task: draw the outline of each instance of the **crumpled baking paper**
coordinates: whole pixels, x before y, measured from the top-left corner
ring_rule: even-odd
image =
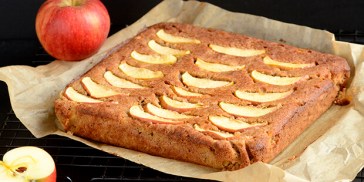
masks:
[[[41,137],[52,134],[64,136],[84,143],[92,147],[169,174],[205,179],[211,179],[223,181],[259,181],[263,182],[282,181],[352,181],[364,165],[364,75],[363,61],[364,57],[364,46],[350,43],[335,41],[334,35],[329,32],[272,20],[262,17],[239,13],[230,12],[210,4],[196,1],[169,0],[162,2],[135,23],[109,37],[99,52],[92,57],[79,62],[54,61],[49,64],[36,67],[22,66],[9,66],[0,68],[0,80],[7,83],[12,107],[16,115],[35,137]],[[220,29],[243,34],[272,41],[278,41],[303,48],[307,48],[338,55],[347,59],[352,69],[352,79],[348,88],[348,97],[352,98],[351,104],[344,106],[333,106],[295,141],[269,164],[259,162],[240,170],[234,171],[217,171],[210,168],[184,162],[154,156],[122,148],[94,142],[64,133],[58,129],[53,106],[54,100],[58,97],[61,90],[71,81],[85,72],[107,55],[113,48],[136,34],[142,29],[153,24],[165,21],[190,23],[199,26]]]

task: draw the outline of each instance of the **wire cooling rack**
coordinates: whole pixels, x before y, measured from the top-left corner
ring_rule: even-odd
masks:
[[[41,147],[51,154],[55,161],[57,170],[57,180],[60,182],[87,182],[85,181],[100,182],[131,181],[203,181],[203,180],[176,176],[163,173],[110,154],[94,149],[76,141],[63,137],[52,135],[37,139],[28,131],[15,115],[12,110],[8,96],[6,85],[0,81],[0,89],[5,98],[1,98],[2,101],[0,109],[0,157],[1,159],[5,152],[13,148],[28,145]],[[361,44],[364,44],[364,32],[357,31],[349,32],[340,30],[335,33],[337,40]],[[32,62],[32,66],[50,63],[49,62],[53,59],[40,48],[36,55],[36,60]],[[364,182],[364,171],[360,171],[353,182]]]

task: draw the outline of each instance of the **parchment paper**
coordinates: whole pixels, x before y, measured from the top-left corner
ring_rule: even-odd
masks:
[[[279,22],[262,17],[230,12],[209,4],[195,1],[170,0],[162,2],[138,21],[113,35],[107,40],[99,52],[92,57],[80,62],[71,62],[55,61],[47,65],[35,67],[23,66],[10,66],[0,68],[0,80],[5,81],[8,86],[12,107],[16,115],[35,137],[41,137],[52,134],[68,137],[86,144],[90,146],[166,173],[183,176],[226,181],[342,181],[353,180],[364,165],[364,78],[364,69],[363,65],[364,55],[364,46],[335,41],[333,34],[325,31]],[[57,128],[53,107],[53,103],[66,84],[89,69],[103,58],[111,49],[137,33],[144,27],[163,21],[170,21],[190,23],[199,26],[221,29],[244,34],[272,41],[282,41],[295,46],[336,54],[347,59],[352,69],[352,78],[348,92],[348,96],[352,98],[351,104],[347,106],[333,106],[312,126],[280,155],[269,164],[259,162],[243,169],[230,172],[219,172],[213,169],[192,164],[149,155],[134,151],[93,142],[74,136],[68,135]]]

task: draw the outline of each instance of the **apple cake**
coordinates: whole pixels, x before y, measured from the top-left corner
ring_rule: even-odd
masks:
[[[311,50],[299,48],[277,42],[272,42],[220,30],[199,27],[187,24],[173,23],[159,23],[144,29],[134,37],[121,45],[90,70],[67,85],[55,102],[55,113],[62,126],[62,131],[95,141],[139,151],[153,155],[194,163],[222,170],[236,170],[258,161],[269,162],[276,156],[333,104],[341,102],[341,97],[350,74],[350,69],[346,60],[340,57]]]

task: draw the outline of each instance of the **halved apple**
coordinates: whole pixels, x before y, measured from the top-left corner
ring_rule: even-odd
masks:
[[[233,47],[226,47],[213,44],[210,44],[209,47],[213,50],[219,53],[221,53],[234,56],[243,57],[248,57],[260,55],[265,53],[265,51],[264,49],[260,50],[256,49],[244,49]]]
[[[193,116],[182,114],[179,113],[174,111],[164,109],[156,106],[150,103],[149,102],[146,106],[146,111],[156,116],[168,119],[176,120],[181,119],[185,119],[192,118]]]
[[[287,68],[293,68],[291,69],[298,68],[304,68],[311,67],[315,66],[315,63],[300,64],[298,63],[291,63],[283,62],[271,59],[269,56],[265,56],[267,57],[264,57],[263,62],[268,65]]]
[[[197,59],[194,65],[196,65],[200,68],[208,71],[215,72],[227,72],[232,71],[244,69],[245,65],[234,66],[223,64],[216,63],[212,63],[206,62],[198,58]]]
[[[175,36],[167,33],[162,29],[160,30],[155,34],[159,37],[159,38],[167,42],[174,43],[192,43],[197,44],[201,43],[201,41],[196,39],[183,37],[179,36]]]
[[[197,78],[192,76],[187,72],[186,72],[182,74],[182,82],[188,86],[191,86],[199,88],[216,88],[220,87],[229,86],[234,84],[234,82],[224,81],[213,80],[204,78]]]
[[[177,94],[181,96],[188,97],[199,97],[204,95],[199,93],[187,91],[179,87],[173,86],[172,85],[172,90]]]
[[[277,85],[281,86],[290,85],[295,83],[303,79],[304,77],[305,76],[295,77],[288,77],[274,76],[261,73],[255,70],[253,70],[251,74],[251,75],[255,80],[259,81],[273,85]]]
[[[214,138],[217,139],[226,139],[232,137],[234,137],[234,135],[230,133],[226,133],[212,130],[208,130],[201,128],[198,124],[194,124],[194,129],[196,129],[196,130],[210,135]]]
[[[91,97],[98,98],[108,97],[113,96],[121,94],[120,93],[113,90],[103,85],[99,84],[95,82],[89,77],[86,77],[82,78],[81,82],[85,89],[89,94]]]
[[[31,146],[25,146],[12,149],[5,153],[3,157],[3,161],[0,161],[0,182],[25,182],[29,181],[40,182],[56,182],[56,167],[53,158],[44,150],[40,148]]]
[[[252,117],[258,117],[263,116],[272,112],[278,109],[280,107],[278,106],[271,107],[265,108],[261,108],[253,106],[244,106],[232,104],[224,102],[220,102],[219,105],[221,108],[223,110],[228,113],[239,116]]]
[[[182,56],[188,54],[190,54],[190,51],[188,50],[181,50],[172,48],[165,46],[163,46],[159,44],[154,40],[150,40],[148,43],[148,46],[154,51],[159,54],[164,55],[169,55]]]
[[[113,86],[121,88],[146,88],[140,85],[129,81],[121,78],[115,75],[110,71],[106,71],[104,74],[104,76],[105,80]]]
[[[182,123],[182,121],[174,120],[167,119],[163,118],[153,115],[150,114],[145,112],[142,108],[142,107],[138,105],[133,105],[129,110],[130,115],[141,120],[145,121],[149,121],[154,123],[165,124],[177,124]]]
[[[266,125],[268,123],[262,123],[250,124],[242,120],[234,119],[222,116],[209,116],[209,120],[220,129],[223,130],[230,132],[233,132],[240,131],[247,128],[258,126]]]
[[[169,54],[165,55],[156,54],[158,55],[150,55],[138,53],[138,52],[134,50],[131,54],[131,57],[138,61],[151,64],[174,64],[177,60],[177,58],[173,55]]]
[[[127,75],[134,78],[141,79],[150,79],[161,78],[165,75],[160,71],[154,71],[144,68],[142,68],[131,66],[128,64],[124,62],[125,63],[120,64],[119,67],[120,70]]]
[[[235,91],[235,96],[241,99],[257,102],[268,102],[277,100],[282,99],[293,93],[293,90],[291,90],[284,92],[276,92],[272,93],[264,92],[266,93],[254,92],[249,92],[238,90]]]
[[[184,102],[172,99],[165,95],[164,95],[160,97],[160,100],[163,107],[170,110],[179,111],[184,111],[197,108],[202,107],[202,105],[197,103]]]
[[[67,98],[73,101],[79,102],[90,103],[98,103],[103,101],[99,100],[89,97],[85,95],[81,94],[75,90],[71,87],[69,87],[65,90],[64,94]]]

